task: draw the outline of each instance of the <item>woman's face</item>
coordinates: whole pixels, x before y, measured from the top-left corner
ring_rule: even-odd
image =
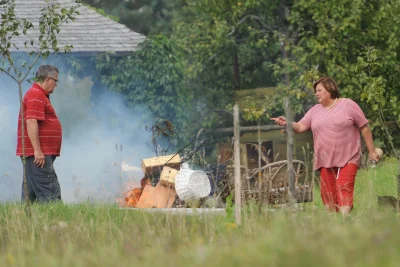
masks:
[[[331,97],[331,95],[325,88],[322,84],[323,83],[319,83],[316,87],[316,92],[315,92],[318,102],[323,105],[327,105],[330,101]]]

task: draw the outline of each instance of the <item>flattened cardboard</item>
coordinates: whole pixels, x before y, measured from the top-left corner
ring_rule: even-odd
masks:
[[[155,188],[156,188],[156,207],[159,208],[171,208],[177,196],[177,194],[174,187],[162,185],[161,183],[158,183]]]
[[[160,178],[160,182],[164,185],[175,187],[175,178],[178,172],[176,169],[165,166],[162,171],[161,174]]]
[[[140,208],[151,208],[156,207],[155,197],[155,193],[156,189],[150,185],[145,185],[145,186],[141,196],[137,204],[137,207]]]
[[[158,173],[161,171],[160,170],[164,165],[173,167],[178,168],[180,167],[181,161],[179,154],[175,154],[177,155],[169,155],[151,158],[145,159],[142,160],[142,169],[145,175],[150,175],[154,173],[152,172]]]
[[[177,195],[175,189],[172,187],[163,185],[159,182],[155,188],[150,185],[146,185],[141,196],[139,201],[137,205],[138,208],[171,208],[175,200]]]

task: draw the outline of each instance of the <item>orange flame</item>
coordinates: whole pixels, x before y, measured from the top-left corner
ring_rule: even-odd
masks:
[[[122,194],[126,196],[122,199],[117,199],[117,201],[121,207],[137,207],[137,203],[139,202],[140,198],[146,184],[151,184],[150,179],[145,177],[146,178],[141,179],[141,188],[134,188],[127,191]]]

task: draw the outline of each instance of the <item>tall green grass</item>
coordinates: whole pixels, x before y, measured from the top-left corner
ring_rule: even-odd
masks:
[[[257,205],[247,205],[243,212],[243,221],[241,226],[235,225],[233,216],[229,211],[227,216],[201,214],[188,216],[119,209],[116,205],[92,204],[88,203],[71,205],[65,205],[58,203],[32,206],[32,218],[27,218],[22,205],[10,203],[0,206],[0,266],[209,266],[400,266],[400,231],[398,215],[391,210],[383,209],[377,205],[377,195],[397,195],[396,163],[388,162],[380,165],[376,170],[362,170],[357,175],[354,210],[350,216],[344,217],[338,214],[329,214],[324,211],[319,196],[319,192],[315,192],[315,202],[284,208],[267,208],[259,214]]]

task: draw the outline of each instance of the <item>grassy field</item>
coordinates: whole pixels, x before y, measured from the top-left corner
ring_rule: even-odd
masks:
[[[189,216],[140,212],[129,210],[122,210],[113,205],[92,204],[66,205],[61,204],[33,205],[32,210],[32,217],[28,219],[22,205],[9,203],[0,206],[0,266],[209,266],[390,266],[400,266],[400,218],[395,212],[377,207],[377,195],[397,195],[396,163],[387,162],[382,164],[375,170],[360,171],[357,177],[355,199],[355,208],[352,214],[345,218],[337,214],[329,214],[324,211],[319,196],[319,192],[315,192],[315,203],[300,204],[294,208],[265,209],[261,214],[251,206],[247,206],[243,214],[243,224],[239,227],[235,225],[233,215],[228,211],[227,216],[211,215],[193,215]]]

